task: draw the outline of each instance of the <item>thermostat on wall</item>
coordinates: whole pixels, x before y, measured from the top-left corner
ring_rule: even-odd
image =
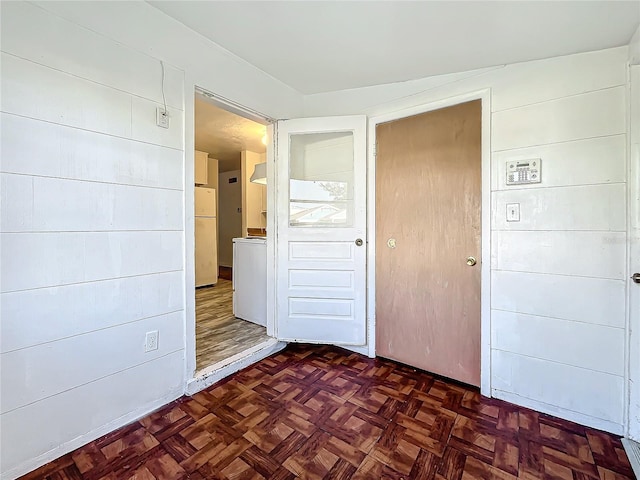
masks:
[[[534,159],[511,161],[507,162],[506,167],[506,185],[517,185],[539,183],[541,182],[541,159],[538,158]]]

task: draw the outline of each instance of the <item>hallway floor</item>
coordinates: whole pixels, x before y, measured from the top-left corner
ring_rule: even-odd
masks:
[[[272,338],[266,334],[266,328],[234,317],[232,300],[233,298],[232,281],[220,278],[215,286],[196,289],[195,299],[196,307],[196,371],[212,365]]]
[[[476,390],[447,381],[392,361],[369,358],[331,346],[289,345],[286,349],[247,368],[192,397],[184,397],[141,420],[109,434],[41,468],[22,478],[147,479],[383,479],[585,479],[618,480],[634,478],[619,437],[494,399],[482,398]]]

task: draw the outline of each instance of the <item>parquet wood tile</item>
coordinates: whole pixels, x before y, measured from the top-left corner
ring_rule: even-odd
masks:
[[[635,478],[618,437],[501,401],[481,397],[476,390],[388,360],[370,359],[332,346],[292,345],[191,397],[182,398],[136,422],[111,433],[23,477],[27,479],[146,479],[150,480],[223,479],[418,479],[422,480],[519,479],[623,480]]]

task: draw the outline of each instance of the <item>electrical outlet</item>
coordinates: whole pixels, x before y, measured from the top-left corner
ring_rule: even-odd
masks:
[[[157,330],[146,332],[145,341],[145,352],[149,352],[158,349],[158,344],[159,334]]]
[[[168,129],[169,127],[169,116],[168,111],[161,107],[157,107],[156,112],[156,120],[157,126],[163,128]]]

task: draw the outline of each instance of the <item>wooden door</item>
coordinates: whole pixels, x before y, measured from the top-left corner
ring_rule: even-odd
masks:
[[[366,116],[347,116],[343,117],[309,118],[279,121],[277,125],[277,207],[275,211],[277,223],[276,337],[284,341],[362,345],[366,344]]]
[[[376,131],[376,354],[473,385],[480,386],[481,170],[481,101],[477,100],[378,125]],[[468,257],[474,257],[478,263],[470,267],[467,263]]]

